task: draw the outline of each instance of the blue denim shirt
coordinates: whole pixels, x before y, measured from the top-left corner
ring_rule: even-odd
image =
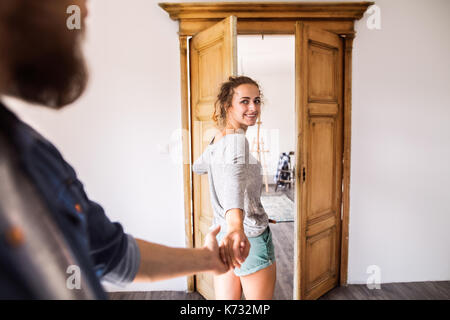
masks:
[[[102,207],[88,198],[74,170],[63,158],[58,150],[48,141],[29,126],[19,119],[3,105],[0,102],[0,129],[10,141],[18,154],[21,167],[32,182],[36,186],[49,209],[57,225],[61,230],[88,279],[97,297],[102,300],[107,297],[100,283],[101,277],[119,265],[126,254],[130,239],[119,223],[109,221]],[[33,293],[20,291],[20,281],[14,282],[14,275],[1,274],[0,279],[0,296],[8,297],[8,292],[15,293],[14,298],[34,299]],[[1,268],[1,264],[7,265],[8,261],[0,261],[0,268],[5,273],[5,268]]]

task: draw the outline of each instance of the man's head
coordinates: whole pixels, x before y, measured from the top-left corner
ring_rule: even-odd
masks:
[[[86,0],[0,0],[0,95],[11,95],[33,103],[41,104],[55,108],[59,108],[76,100],[83,92],[87,83],[87,71],[81,49],[81,42],[84,29],[83,21],[86,14]],[[78,5],[81,10],[81,30],[69,30],[66,23],[70,16],[66,9],[71,5]]]

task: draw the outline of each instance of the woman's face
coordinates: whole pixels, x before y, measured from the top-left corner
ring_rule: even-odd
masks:
[[[261,104],[260,92],[258,87],[252,84],[242,84],[235,88],[231,106],[227,109],[227,127],[231,127],[235,129],[242,129],[246,130],[248,126],[252,126],[255,125],[259,115],[260,114]]]

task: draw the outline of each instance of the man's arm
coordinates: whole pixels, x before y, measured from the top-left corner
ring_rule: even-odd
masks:
[[[219,248],[215,237],[221,228],[218,227],[206,235],[204,247],[195,249],[187,248],[174,248],[145,241],[140,239],[136,239],[140,253],[140,264],[138,272],[133,282],[147,282],[158,281],[176,277],[185,276],[201,272],[213,271],[216,274],[222,274],[230,269],[222,260],[219,253]]]

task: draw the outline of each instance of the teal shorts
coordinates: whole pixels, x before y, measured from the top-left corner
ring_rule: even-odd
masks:
[[[268,226],[265,231],[260,235],[256,237],[248,237],[250,244],[250,251],[248,256],[240,268],[234,268],[234,272],[236,276],[244,276],[249,275],[267,267],[271,265],[275,262],[274,246],[272,240],[272,234]],[[226,234],[225,232],[220,232],[216,237],[219,244],[220,242]]]

